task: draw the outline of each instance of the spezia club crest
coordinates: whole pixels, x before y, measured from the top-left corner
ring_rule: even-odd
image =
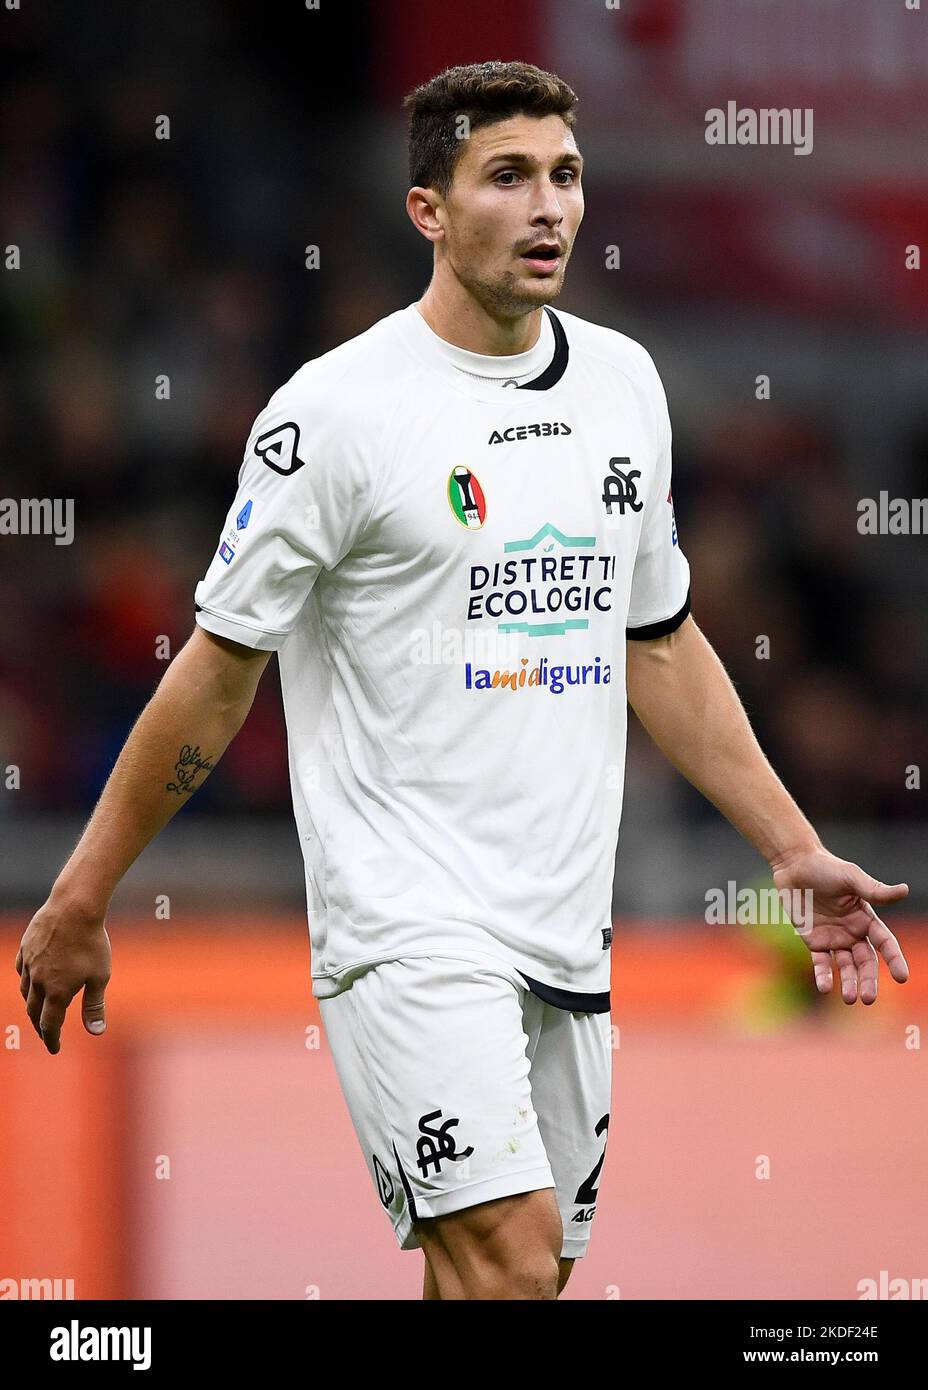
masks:
[[[483,525],[486,515],[486,503],[483,491],[476,475],[464,466],[457,466],[450,473],[448,483],[448,499],[454,515],[461,524],[469,529],[478,529]]]

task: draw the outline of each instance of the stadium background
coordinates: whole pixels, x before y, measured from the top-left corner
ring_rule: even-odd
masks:
[[[905,269],[905,247],[928,244],[928,177],[919,122],[928,76],[928,15],[893,0],[624,0],[617,11],[595,1],[350,4],[97,4],[3,11],[1,239],[23,258],[0,278],[0,496],[74,498],[76,539],[0,535],[0,768],[19,767],[21,786],[0,793],[0,1279],[73,1278],[77,1297],[416,1298],[422,1257],[399,1254],[366,1174],[310,996],[301,857],[291,815],[277,665],[270,663],[247,723],[205,785],[128,873],[107,917],[115,954],[105,1040],[88,1038],[72,1005],[59,1057],[49,1058],[26,1021],[13,964],[19,938],[73,845],[133,722],[163,673],[157,638],[179,650],[193,626],[193,588],[215,548],[253,416],[296,367],[423,293],[432,253],[408,224],[402,94],[450,63],[516,56],[556,70],[578,91],[587,210],[560,305],[644,341],[663,373],[674,426],[674,494],[680,537],[693,569],[694,614],[727,665],[771,760],[832,849],[912,893],[889,917],[914,970],[903,990],[882,973],[880,1002],[870,1011],[813,996],[806,952],[787,929],[705,925],[708,888],[765,884],[764,864],[633,728],[614,899],[615,1103],[593,1243],[565,1298],[854,1298],[865,1277],[925,1278],[924,1065],[916,1043],[928,992],[923,794],[905,773],[926,763],[925,538],[858,534],[859,498],[926,496],[926,272]],[[814,108],[814,152],[705,144],[705,112],[732,99],[741,106]],[[756,374],[771,376],[771,400],[755,399]],[[171,140],[154,139],[159,114],[171,116]],[[171,400],[154,395],[159,373],[171,376]],[[320,246],[320,270],[303,267],[309,244]],[[757,1155],[770,1155],[770,1180],[755,1177]],[[621,269],[605,269],[608,245],[620,247]]]

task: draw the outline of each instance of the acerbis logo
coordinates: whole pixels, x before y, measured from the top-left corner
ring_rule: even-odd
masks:
[[[293,422],[286,422],[265,433],[256,440],[254,447],[255,453],[268,467],[284,476],[290,476],[305,464],[305,460],[298,457],[300,434],[299,426]]]
[[[544,437],[560,435],[566,436],[572,433],[571,427],[563,422],[545,422],[519,426],[512,426],[501,432],[496,430],[491,434],[488,443],[492,445],[504,442],[513,442],[532,437]]]
[[[392,1176],[376,1153],[372,1152],[373,1163],[376,1176],[378,1194],[385,1209],[389,1209],[395,1198],[395,1189]]]

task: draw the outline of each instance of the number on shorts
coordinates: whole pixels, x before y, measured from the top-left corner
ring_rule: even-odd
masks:
[[[605,1154],[605,1143],[603,1150],[596,1164],[589,1175],[579,1187],[574,1201],[585,1206],[594,1205],[597,1199],[597,1184],[604,1160]],[[595,1128],[595,1133],[597,1137],[608,1131],[609,1115],[608,1112],[600,1119]]]

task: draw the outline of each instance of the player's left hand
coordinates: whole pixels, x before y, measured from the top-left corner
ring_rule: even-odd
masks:
[[[843,1002],[871,1004],[877,999],[880,955],[897,983],[906,983],[910,972],[898,941],[879,917],[871,904],[892,904],[908,896],[907,883],[889,885],[874,879],[858,866],[821,848],[806,851],[774,868],[773,877],[777,890],[788,889],[797,896],[790,901],[790,920],[811,953],[817,989],[823,994],[832,991],[834,962],[840,973]],[[802,896],[805,890],[811,890],[811,914],[805,914]]]

